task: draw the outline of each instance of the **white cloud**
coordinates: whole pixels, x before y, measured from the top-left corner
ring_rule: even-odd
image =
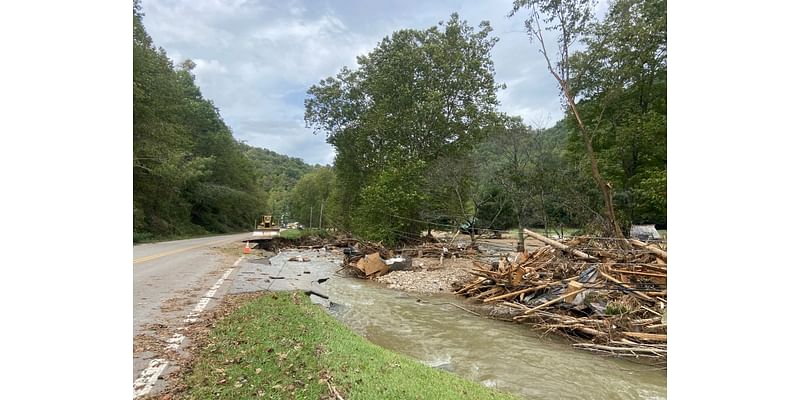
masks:
[[[501,110],[514,115],[521,115],[530,125],[545,119],[551,125],[562,115],[558,101],[558,91],[544,66],[543,61],[523,32],[521,18],[506,19],[511,4],[504,0],[489,2],[468,2],[448,0],[442,2],[402,1],[375,2],[367,0],[362,1],[319,3],[310,1],[224,0],[143,0],[145,26],[157,45],[163,47],[176,63],[190,57],[195,61],[197,82],[204,96],[213,101],[236,137],[249,143],[303,159],[311,163],[332,163],[334,152],[321,135],[315,135],[303,126],[304,100],[307,89],[321,79],[335,74],[344,66],[355,67],[357,56],[371,51],[383,37],[404,28],[425,29],[447,19],[455,10],[475,28],[481,20],[488,19],[496,30],[492,33],[501,39],[492,52],[498,82],[508,83],[508,89],[500,93]]]

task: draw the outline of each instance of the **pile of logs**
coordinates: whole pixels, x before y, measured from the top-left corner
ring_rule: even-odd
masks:
[[[514,320],[548,332],[558,332],[577,341],[574,347],[610,355],[641,358],[666,359],[667,329],[667,252],[657,244],[640,242],[636,240],[577,237],[562,241],[556,241],[525,229],[527,235],[541,241],[545,245],[530,253],[526,252],[500,258],[499,262],[491,265],[475,261],[473,272],[476,278],[460,287],[455,293],[486,303],[501,304],[515,309]]]

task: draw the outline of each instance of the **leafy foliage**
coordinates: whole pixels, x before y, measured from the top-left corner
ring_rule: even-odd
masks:
[[[191,72],[195,65],[189,59],[175,67],[162,48],[156,48],[142,23],[142,14],[138,3],[134,3],[133,26],[133,117],[134,238],[142,239],[199,234],[209,232],[225,232],[249,229],[258,215],[268,211],[267,190],[289,190],[302,174],[312,168],[297,159],[292,159],[236,141],[211,101],[204,99]]]
[[[612,3],[604,22],[595,25],[585,40],[586,49],[575,54],[573,65],[581,72],[577,87],[584,99],[579,106],[586,119],[596,121],[595,146],[603,175],[608,178],[615,188],[615,202],[620,206],[624,219],[630,222],[666,224],[666,174],[667,158],[666,135],[667,129],[666,0],[619,0]],[[578,139],[574,133],[571,137],[571,149],[576,158],[581,158],[575,150]]]
[[[497,103],[493,64],[489,52],[498,39],[488,36],[492,29],[487,22],[481,22],[478,32],[453,14],[448,22],[425,30],[401,30],[383,39],[370,54],[358,58],[358,70],[345,68],[337,75],[323,80],[309,89],[305,117],[308,126],[326,134],[327,141],[336,148],[335,172],[341,189],[335,197],[339,202],[345,226],[376,240],[397,241],[401,235],[418,236],[417,227],[406,223],[387,220],[389,216],[420,219],[422,206],[418,203],[422,195],[417,186],[424,184],[422,170],[438,158],[468,153],[484,136],[486,129],[494,120]],[[385,227],[375,227],[378,223],[389,224]]]
[[[331,195],[336,185],[336,177],[331,167],[320,167],[312,170],[303,176],[291,190],[288,196],[288,203],[290,212],[287,216],[304,224],[308,222],[307,228],[316,227],[320,224],[324,227],[335,226],[325,216],[330,213],[335,214],[335,209],[331,209],[330,203]]]

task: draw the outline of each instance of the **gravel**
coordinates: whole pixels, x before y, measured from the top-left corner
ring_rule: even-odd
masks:
[[[415,259],[413,263],[413,270],[407,271],[394,271],[375,279],[379,282],[386,284],[390,288],[409,292],[424,293],[443,293],[452,292],[454,284],[463,282],[474,277],[468,272],[472,266],[471,261],[466,259],[454,259],[444,260],[443,266],[439,266],[439,260],[430,258]]]

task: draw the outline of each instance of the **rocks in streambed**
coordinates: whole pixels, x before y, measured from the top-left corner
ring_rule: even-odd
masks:
[[[453,291],[455,285],[469,280],[472,276],[467,268],[460,268],[456,265],[437,269],[430,269],[404,270],[394,271],[382,276],[376,278],[377,281],[388,285],[389,288],[412,292],[425,293],[449,293]]]

